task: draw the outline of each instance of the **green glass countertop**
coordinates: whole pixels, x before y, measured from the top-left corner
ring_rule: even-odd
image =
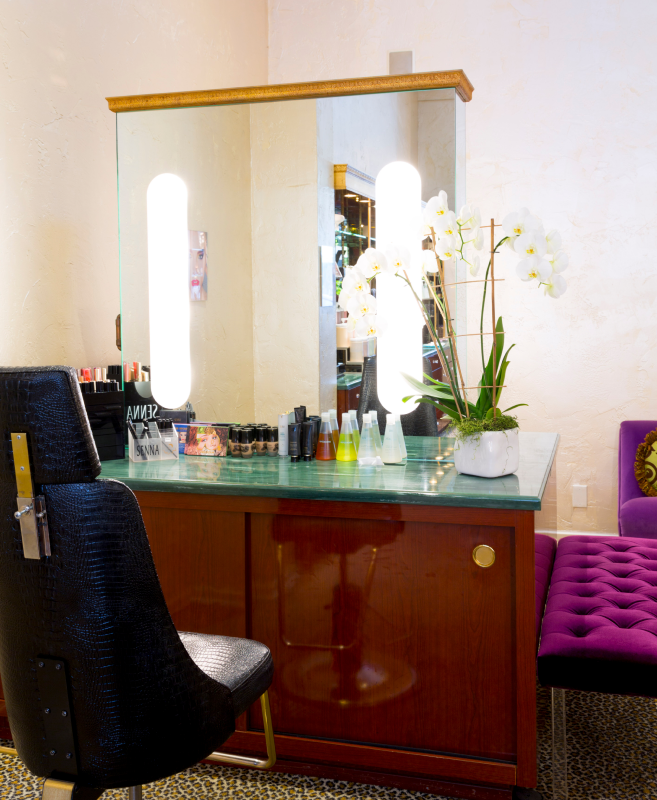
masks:
[[[362,372],[346,372],[338,375],[337,378],[337,389],[350,389],[362,383]]]
[[[289,457],[255,457],[248,459],[181,456],[179,460],[147,463],[132,463],[128,459],[103,462],[101,477],[121,480],[133,490],[322,500],[538,510],[556,452],[559,436],[551,433],[526,433],[520,432],[520,466],[517,474],[494,479],[487,479],[457,474],[453,462],[453,438],[406,437],[409,460],[402,466],[359,467],[357,463],[329,462],[291,463]]]

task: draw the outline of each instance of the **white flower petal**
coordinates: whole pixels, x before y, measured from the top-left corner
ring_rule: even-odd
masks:
[[[479,255],[475,254],[469,266],[469,271],[472,277],[476,277],[480,270],[480,259]]]
[[[564,278],[560,275],[555,273],[550,278],[545,284],[545,294],[548,295],[554,299],[557,299],[564,294],[567,288],[567,284]]]
[[[567,268],[569,263],[569,259],[567,255],[563,250],[559,250],[559,251],[550,256],[547,260],[551,263],[552,269],[555,273],[561,273]]]
[[[482,230],[478,229],[473,242],[473,245],[476,250],[481,250],[484,245],[484,236]]]
[[[435,273],[438,271],[438,263],[435,252],[432,250],[422,250],[418,258],[418,265],[422,272]]]
[[[553,230],[548,233],[546,237],[547,243],[547,252],[551,254],[557,253],[561,248],[562,244],[561,235],[557,230]]]
[[[537,256],[541,258],[547,253],[547,243],[545,237],[536,232],[532,231],[520,235],[514,243],[515,252],[524,257]]]

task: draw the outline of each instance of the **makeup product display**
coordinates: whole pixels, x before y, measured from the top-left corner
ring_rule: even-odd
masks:
[[[400,414],[395,414],[395,420],[397,428],[400,448],[402,455],[402,459],[407,459],[407,449],[405,443],[401,421]]]
[[[255,428],[255,454],[258,456],[265,456],[267,453],[267,443],[269,428],[269,426],[260,425]]]
[[[241,457],[246,459],[254,457],[254,429],[251,427],[240,428],[240,437]]]
[[[267,452],[267,456],[273,457],[279,455],[279,429],[276,427],[271,427],[268,429]]]
[[[294,421],[298,423],[303,423],[306,419],[306,406],[300,406],[294,408],[294,413],[295,419]]]
[[[342,418],[342,424],[339,437],[339,441],[336,456],[336,460],[345,462],[354,461],[357,459],[357,452],[354,443],[350,417],[348,413],[343,413]]]
[[[307,419],[313,423],[313,453],[316,451],[318,443],[319,436],[319,432],[321,427],[321,416],[317,415],[310,415]]]
[[[377,449],[377,454],[381,457],[382,449],[382,442],[378,420],[378,412],[375,410],[371,410],[369,413],[370,415],[373,433]]]
[[[332,432],[329,412],[324,412],[321,416],[321,424],[316,454],[317,461],[331,461],[336,459],[336,450]]]
[[[363,424],[358,451],[358,459],[359,463],[367,462],[370,463],[379,456],[376,446],[370,415],[367,413],[363,415]]]
[[[305,462],[309,462],[313,459],[314,453],[314,424],[310,419],[302,423],[302,437],[301,442],[303,461]]]
[[[125,459],[125,432],[124,409],[124,395],[116,381],[104,381],[100,380],[80,383],[83,400],[100,460],[105,461],[121,459]]]
[[[134,462],[147,462],[178,459],[179,453],[177,444],[178,435],[171,419],[161,419],[159,420],[145,420],[135,421],[131,420],[127,421],[128,437],[128,450],[130,460]]]
[[[300,460],[301,450],[301,429],[302,423],[296,422],[288,425],[288,448],[290,457],[292,462],[295,463]]]
[[[358,425],[357,412],[354,408],[348,411],[350,417],[352,428],[352,433],[355,447],[358,452],[360,441],[360,433]]]
[[[329,413],[331,429],[334,441],[334,445],[337,453],[337,451],[339,440],[339,428],[337,414],[337,409],[329,409]]]
[[[187,456],[226,457],[228,450],[228,426],[224,426],[208,424],[196,424],[187,426],[187,434],[184,446],[184,454]]]
[[[397,425],[395,421],[395,415],[388,413],[386,419],[386,430],[383,444],[381,457],[384,464],[398,464],[403,461],[402,452],[399,443],[399,434],[397,429]]]
[[[289,411],[282,414],[279,414],[278,429],[278,454],[281,456],[288,456],[288,437]]]

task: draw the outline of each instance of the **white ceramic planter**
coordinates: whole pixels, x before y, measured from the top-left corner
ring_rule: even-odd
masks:
[[[503,431],[485,432],[479,435],[470,436],[463,439],[457,438],[454,447],[454,460],[456,469],[458,473],[488,478],[499,477],[515,473],[519,465],[519,443],[518,428]]]

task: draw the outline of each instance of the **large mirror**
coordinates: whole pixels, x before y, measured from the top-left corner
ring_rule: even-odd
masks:
[[[421,175],[423,203],[443,189],[456,210],[465,202],[465,114],[462,90],[444,88],[172,108],[156,108],[117,114],[117,134],[123,362],[148,366],[150,362],[146,193],[151,180],[163,173],[171,173],[184,180],[188,193],[190,331],[192,376],[190,398],[198,420],[276,423],[279,414],[303,403],[310,414],[357,402],[363,353],[373,352],[373,342],[348,347],[336,298],[343,273],[368,245],[376,247],[376,177],[384,165],[403,160],[415,166]],[[449,305],[457,323],[466,316],[464,293],[458,293],[458,264]],[[149,378],[144,371],[129,379]]]

